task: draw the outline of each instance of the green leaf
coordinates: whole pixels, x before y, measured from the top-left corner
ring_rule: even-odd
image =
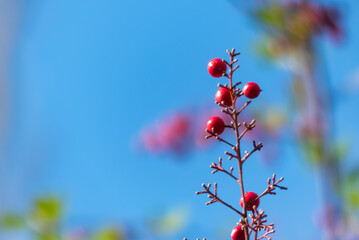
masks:
[[[180,206],[175,208],[171,209],[160,216],[153,217],[148,219],[148,224],[151,230],[155,233],[161,235],[166,235],[171,234],[180,230],[184,226],[187,221],[189,213],[189,210],[187,206]]]
[[[64,240],[61,237],[56,234],[53,234],[49,233],[51,234],[46,234],[37,236],[36,239],[37,240]]]
[[[263,23],[271,27],[276,27],[274,28],[283,29],[284,27],[285,21],[285,13],[282,7],[278,4],[272,4],[270,5],[265,7],[265,8],[258,10],[255,14],[256,17]]]
[[[31,220],[41,224],[55,223],[59,221],[61,217],[62,213],[62,207],[61,203],[59,199],[55,197],[41,197],[43,198],[38,198],[35,202],[29,216]]]
[[[268,38],[266,38],[261,41],[254,43],[252,47],[253,51],[257,54],[261,56],[267,60],[274,60],[279,57],[280,57],[280,53],[273,50],[273,48],[271,48],[272,42],[272,40]]]
[[[311,163],[315,165],[317,165],[321,163],[323,154],[323,149],[322,142],[318,139],[312,138],[314,137],[311,137],[304,139],[302,143],[303,143],[303,147],[309,161]]]
[[[25,227],[26,226],[25,219],[21,216],[17,214],[11,213],[7,213],[3,215],[2,215],[0,219],[0,226],[5,229],[10,229],[12,230],[17,229],[21,229]]]
[[[359,193],[357,191],[353,191],[349,193],[349,202],[352,208],[356,210],[357,209],[359,208]]]
[[[124,240],[124,235],[118,230],[114,228],[108,228],[100,231],[95,234],[92,239],[95,240]]]
[[[348,211],[352,212],[359,209],[359,190],[358,192],[359,186],[359,166],[352,167],[352,168],[350,172],[346,174],[341,183],[341,191],[343,196],[344,206],[347,207]]]

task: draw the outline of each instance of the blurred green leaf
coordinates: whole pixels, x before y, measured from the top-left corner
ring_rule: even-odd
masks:
[[[41,197],[43,198],[38,198],[35,202],[29,216],[31,220],[40,224],[53,224],[59,221],[62,213],[62,207],[61,203],[59,199],[55,197]]]
[[[44,234],[46,235],[41,235],[36,237],[36,240],[64,240],[59,236],[58,236],[55,234]]]
[[[263,8],[258,10],[255,14],[258,20],[269,26],[274,27],[279,29],[283,29],[284,27],[285,21],[284,23],[285,17],[285,13],[281,5],[277,4],[272,4]]]
[[[275,57],[275,56],[271,50],[270,49],[268,45],[269,43],[266,41],[260,41],[262,42],[257,42],[253,47],[254,51],[259,55],[267,59],[271,59]]]
[[[348,141],[340,141],[342,142],[337,142],[332,149],[332,153],[331,154],[333,161],[340,161],[344,160],[348,153],[350,148],[350,142]]]
[[[286,116],[283,111],[282,111],[277,108],[269,108],[265,116],[264,121],[264,125],[267,131],[274,133],[286,124]]]
[[[313,139],[307,139],[303,141],[303,147],[305,152],[307,156],[307,158],[310,162],[311,163],[316,165],[321,163],[323,153],[322,144],[320,140],[311,138]]]
[[[352,208],[356,210],[357,209],[359,208],[359,193],[357,191],[353,191],[349,193],[349,202]]]
[[[22,216],[15,214],[11,213],[7,213],[2,216],[1,217],[0,221],[0,225],[2,228],[9,229],[20,229],[25,227],[26,225],[25,220]]]
[[[347,211],[352,212],[359,209],[359,166],[352,168],[350,172],[346,174],[341,183],[340,190],[343,197],[344,205],[347,209]]]
[[[189,214],[189,210],[187,206],[181,206],[170,210],[162,215],[158,217],[148,219],[148,224],[152,231],[156,233],[157,234],[163,235],[167,235],[175,232],[179,230],[183,227],[187,220]]]
[[[108,228],[103,230],[102,230],[98,232],[94,235],[92,239],[95,240],[123,240],[125,239],[123,234],[118,230],[114,228]]]

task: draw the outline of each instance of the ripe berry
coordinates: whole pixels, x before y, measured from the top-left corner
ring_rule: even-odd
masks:
[[[258,207],[260,202],[260,199],[258,199],[250,205],[248,207],[248,204],[257,198],[259,196],[256,193],[252,192],[247,192],[244,194],[245,200],[247,207],[248,210],[252,211],[254,206],[255,206],[257,210]],[[243,209],[243,196],[240,200],[240,204]]]
[[[222,59],[217,58],[213,58],[208,64],[208,71],[211,76],[216,77],[218,78],[223,76],[223,72],[224,74],[227,70],[227,66],[226,63],[223,62]]]
[[[231,234],[232,240],[245,240],[245,234],[243,228],[242,230],[242,226],[237,226],[235,227],[234,227]]]
[[[243,92],[245,96],[251,99],[257,98],[261,91],[261,90],[259,86],[257,86],[259,85],[253,82],[249,82],[251,83],[247,83],[243,88]]]
[[[215,99],[215,101],[221,104],[222,105],[227,107],[232,106],[231,92],[226,88],[222,87],[216,92]]]
[[[220,118],[216,116],[214,116],[209,119],[207,123],[207,130],[214,133],[218,135],[222,133],[223,133],[224,129],[224,121]]]

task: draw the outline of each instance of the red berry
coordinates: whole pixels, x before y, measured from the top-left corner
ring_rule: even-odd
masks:
[[[216,116],[214,116],[209,119],[207,123],[207,130],[214,133],[218,135],[222,133],[223,133],[224,129],[224,121],[220,118]]]
[[[260,202],[260,199],[258,199],[250,205],[249,206],[247,205],[258,197],[258,195],[256,193],[252,192],[246,192],[244,195],[247,207],[248,210],[252,211],[254,206],[255,206],[257,210],[258,207]],[[240,204],[243,209],[243,196],[240,200]]]
[[[222,87],[216,92],[215,99],[215,101],[221,104],[222,105],[227,107],[232,106],[231,92],[226,88]]]
[[[237,226],[235,227],[234,227],[231,234],[232,240],[245,240],[245,234],[243,228],[242,230],[242,226]]]
[[[216,77],[222,77],[225,72],[227,71],[227,67],[226,63],[224,63],[222,59],[217,58],[213,58],[208,64],[208,71],[211,76]]]
[[[245,96],[251,99],[257,98],[261,91],[261,90],[259,86],[257,86],[259,85],[253,82],[249,82],[251,83],[247,83],[243,88],[243,92]]]

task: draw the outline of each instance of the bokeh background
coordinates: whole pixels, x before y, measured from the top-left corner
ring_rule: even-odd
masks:
[[[205,206],[206,197],[194,195],[204,183],[218,181],[221,195],[231,203],[239,206],[240,191],[236,183],[219,174],[211,175],[209,165],[227,150],[226,146],[202,140],[207,118],[220,110],[214,101],[217,83],[225,80],[211,78],[206,69],[208,61],[215,57],[228,58],[225,50],[235,48],[241,53],[235,79],[244,83],[254,81],[264,90],[248,109],[245,118],[257,118],[258,128],[247,140],[256,139],[264,144],[263,151],[253,156],[245,167],[245,189],[261,193],[266,187],[266,179],[274,173],[285,178],[284,184],[290,189],[262,199],[261,206],[268,214],[269,221],[277,224],[274,239],[359,239],[358,211],[359,203],[358,171],[359,115],[357,109],[359,102],[359,31],[359,2],[354,0],[335,0],[289,3],[285,1],[251,1],[229,0],[183,1],[97,0],[86,1],[0,0],[0,240],[25,239],[51,240],[68,239],[122,240],[127,239],[179,239],[186,238],[230,239],[230,233],[239,216],[219,204]]]

